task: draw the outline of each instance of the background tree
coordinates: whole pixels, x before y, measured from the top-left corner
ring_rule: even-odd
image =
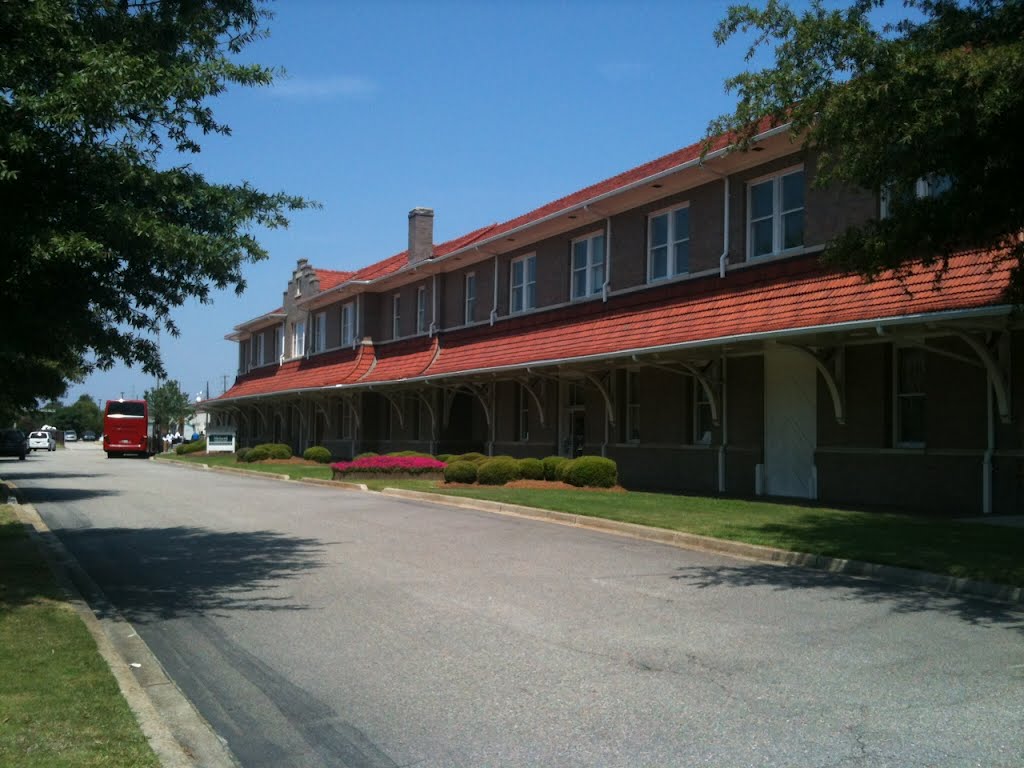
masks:
[[[58,408],[54,416],[54,426],[63,431],[75,430],[80,440],[84,431],[92,431],[99,435],[102,431],[102,412],[96,401],[87,394],[82,394],[76,402],[69,406]]]
[[[248,184],[213,184],[182,161],[183,154],[200,152],[199,136],[209,133],[229,134],[229,128],[216,120],[207,102],[231,85],[268,85],[275,71],[231,59],[263,32],[261,25],[270,17],[261,0],[35,0],[31,2],[0,2],[0,27],[5,33],[0,51],[0,248],[4,261],[0,282],[5,327],[0,339],[0,409],[32,406],[37,397],[56,397],[94,367],[107,368],[119,360],[159,376],[163,371],[153,334],[161,329],[177,334],[170,311],[192,297],[207,303],[213,288],[243,290],[242,264],[267,257],[252,229],[287,225],[286,211],[310,205],[300,197],[259,192]],[[46,322],[38,320],[39,302],[47,303]]]
[[[194,405],[190,402],[188,394],[182,391],[177,380],[168,380],[159,386],[145,392],[144,397],[148,404],[151,416],[156,426],[162,431],[166,432],[169,425],[179,426],[195,412]]]
[[[942,265],[954,250],[974,246],[996,250],[992,257],[1015,259],[1015,298],[1020,299],[1024,258],[1024,197],[1020,193],[1020,175],[1024,165],[1024,3],[1019,0],[904,0],[906,19],[881,28],[872,22],[872,15],[886,0],[858,0],[845,8],[829,10],[818,0],[799,14],[779,0],[770,0],[763,7],[733,6],[715,33],[719,45],[738,34],[753,34],[747,61],[763,47],[773,47],[773,65],[730,78],[725,86],[739,95],[736,110],[709,125],[709,136],[732,130],[739,136],[739,149],[747,149],[763,118],[775,126],[792,121],[792,134],[820,153],[816,184],[839,182],[889,192],[891,216],[851,228],[828,245],[826,261],[870,275],[919,259]],[[912,193],[918,180],[929,181],[941,194],[920,197]]]

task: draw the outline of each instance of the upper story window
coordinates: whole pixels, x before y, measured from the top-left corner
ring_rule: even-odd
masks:
[[[474,321],[476,312],[476,277],[475,272],[470,272],[465,275],[464,280],[464,323],[468,324]]]
[[[256,336],[256,350],[255,357],[256,365],[260,366],[264,365],[266,361],[265,354],[265,335],[262,333]]]
[[[536,307],[536,256],[531,254],[526,256],[522,256],[512,260],[510,267],[511,272],[510,277],[510,312],[515,313],[522,312]]]
[[[926,432],[926,350],[914,347],[895,347],[894,425],[896,445],[902,447],[920,447],[925,444]]]
[[[393,294],[392,307],[392,338],[395,339],[399,338],[401,334],[400,311],[400,294]]]
[[[804,172],[802,168],[785,171],[771,177],[755,181],[748,185],[748,257],[753,258],[781,253],[804,245]]]
[[[654,281],[676,275],[684,274],[689,271],[689,241],[690,237],[689,216],[689,206],[685,205],[674,209],[657,213],[650,216],[648,226],[648,281]]]
[[[605,234],[601,232],[592,234],[573,240],[571,245],[572,261],[572,299],[581,299],[601,292],[604,284],[605,276],[606,242]]]
[[[890,184],[882,188],[880,199],[880,217],[884,219],[892,215],[893,209],[898,202],[907,202],[914,198],[924,198],[941,196],[952,187],[952,178],[944,175],[930,175],[917,180],[912,184],[902,185]]]
[[[279,359],[283,359],[285,353],[284,350],[284,325],[282,324],[275,329],[275,344],[274,353]]]
[[[425,333],[427,330],[427,291],[425,286],[420,286],[417,290],[417,314],[416,329],[417,333]]]
[[[313,352],[322,352],[326,347],[326,313],[322,312],[314,315],[313,342]]]
[[[355,339],[355,307],[353,302],[349,302],[342,305],[340,317],[341,331],[340,337],[342,346],[349,346],[353,344]]]
[[[305,322],[300,320],[292,323],[292,356],[296,357],[305,353]]]

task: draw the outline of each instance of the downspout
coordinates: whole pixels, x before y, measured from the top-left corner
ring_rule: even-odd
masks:
[[[992,485],[993,481],[993,457],[995,446],[995,423],[993,409],[993,387],[990,375],[986,377],[987,430],[987,445],[983,459],[982,498],[982,513],[986,515],[992,514],[993,510]]]
[[[437,320],[438,298],[437,290],[438,280],[438,276],[435,274],[432,279],[431,295],[432,299],[432,317],[428,332],[428,337],[432,337],[437,330]]]
[[[489,320],[491,326],[493,326],[497,318],[498,290],[498,257],[496,253],[494,256],[493,283],[493,291],[492,308]]]
[[[721,408],[720,421],[722,434],[718,450],[718,492],[724,494],[726,491],[726,450],[728,442],[728,431],[727,384],[726,369],[727,359],[723,351],[720,364],[721,391],[720,396]]]
[[[724,183],[723,228],[723,250],[719,260],[719,274],[720,278],[725,278],[730,246],[730,179],[729,175],[712,169],[705,165],[705,158],[702,158],[699,163],[700,168],[723,179]]]
[[[604,269],[604,278],[602,286],[602,298],[603,302],[607,302],[610,289],[611,253],[611,240],[612,232],[610,216],[604,216],[605,222],[605,240]],[[601,215],[598,211],[592,209],[590,204],[587,204],[582,207],[585,212]]]

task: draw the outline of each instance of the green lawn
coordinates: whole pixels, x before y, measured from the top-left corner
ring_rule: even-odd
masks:
[[[0,765],[22,768],[65,768],[159,767],[159,763],[140,730],[107,665],[98,652],[94,640],[72,608],[62,598],[47,567],[10,506],[0,506]]]
[[[609,519],[801,552],[918,569],[946,575],[1024,586],[1024,529],[964,523],[895,514],[849,511],[757,501],[636,492],[616,493],[576,490],[542,490],[493,487],[449,488],[432,480],[362,480],[372,491],[390,487],[477,498]],[[194,461],[306,476],[330,478],[329,468],[266,464],[238,466],[231,456],[198,458]]]

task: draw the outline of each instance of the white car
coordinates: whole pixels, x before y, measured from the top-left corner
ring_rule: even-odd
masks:
[[[29,434],[29,447],[31,451],[41,450],[56,451],[56,441],[51,432],[41,431],[34,431]]]

